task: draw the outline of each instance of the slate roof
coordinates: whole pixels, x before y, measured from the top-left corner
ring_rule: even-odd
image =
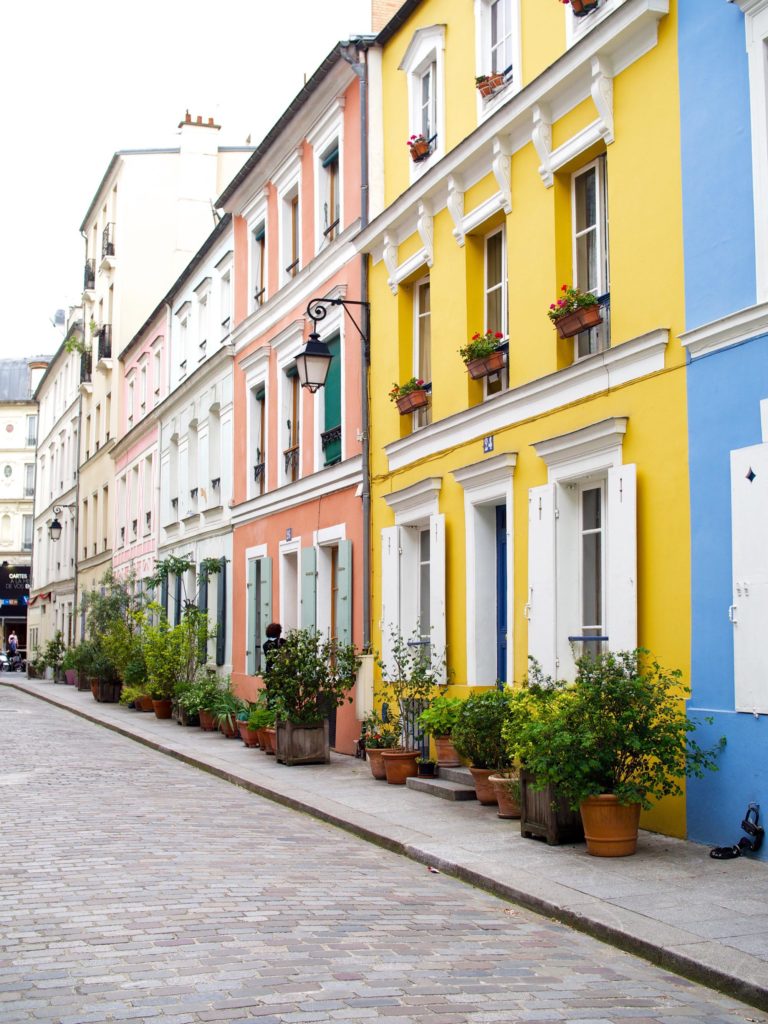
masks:
[[[30,378],[29,363],[42,362],[49,362],[51,356],[36,356],[17,359],[0,359],[0,402],[31,401]]]

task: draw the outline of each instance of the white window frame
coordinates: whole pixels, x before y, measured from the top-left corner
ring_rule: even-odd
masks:
[[[267,301],[269,297],[269,284],[268,277],[270,242],[270,233],[268,229],[268,203],[266,193],[262,191],[258,193],[243,211],[243,216],[246,221],[248,244],[248,297],[247,310],[249,315],[261,308]],[[255,298],[255,258],[256,250],[255,235],[260,229],[264,229],[264,245],[263,249],[264,265],[264,293],[258,303]]]
[[[325,112],[306,137],[308,145],[312,147],[314,159],[314,202],[315,248],[316,253],[330,244],[324,233],[322,213],[324,191],[323,184],[326,172],[323,166],[323,160],[335,144],[338,149],[339,159],[339,223],[335,237],[342,233],[345,223],[344,194],[344,99],[339,97]]]
[[[431,275],[427,275],[413,283],[413,314],[412,375],[419,379],[419,366],[421,354],[420,335],[420,327],[421,321],[425,314],[421,313],[421,304],[420,297],[422,287],[428,283],[430,290],[430,308],[429,312],[430,334],[430,365],[432,358],[432,346],[431,342],[432,316],[433,311],[432,304]],[[412,429],[417,430],[429,425],[431,421],[431,391],[430,400],[427,406],[412,413]],[[431,379],[424,382],[431,385]]]
[[[316,550],[316,629],[326,637],[330,637],[331,621],[331,604],[330,599],[331,577],[331,549],[339,547],[340,542],[346,540],[346,525],[342,523],[316,530],[313,535],[313,544]]]
[[[285,470],[282,441],[287,417],[288,399],[287,376],[286,371],[295,361],[296,355],[304,346],[304,323],[302,318],[291,323],[277,337],[270,339],[270,345],[276,356],[277,426],[274,450],[277,461],[277,487],[298,482],[303,475],[302,468],[304,456],[301,435],[305,418],[309,413],[308,405],[303,400],[303,389],[300,389],[299,450],[299,470],[296,481],[290,481]]]
[[[277,193],[278,226],[279,280],[281,287],[289,284],[300,272],[307,261],[302,250],[302,219],[304,214],[302,200],[303,195],[301,157],[304,146],[295,151],[292,155],[274,175],[273,184]],[[292,278],[285,269],[290,264],[291,226],[290,201],[294,195],[298,197],[299,205],[299,218],[297,244],[299,264]]]
[[[485,235],[483,242],[483,268],[484,272],[483,281],[484,315],[482,331],[489,327],[488,306],[489,289],[488,280],[488,261],[487,244],[490,238],[500,234],[502,239],[501,248],[502,255],[501,268],[501,280],[500,287],[502,299],[502,324],[500,329],[508,343],[508,323],[509,319],[508,306],[508,273],[506,231],[506,224],[502,225]],[[483,391],[484,399],[492,398],[509,389],[508,360],[507,356],[507,363],[499,373],[500,385],[499,389],[490,393],[488,389],[489,381],[487,376],[483,378]]]
[[[264,437],[259,436],[261,454],[264,465],[263,477],[264,481],[263,493],[267,491],[267,476],[269,465],[268,453],[269,441],[269,417],[268,413],[270,405],[269,357],[271,350],[269,346],[261,346],[254,354],[251,360],[244,367],[246,374],[247,418],[247,449],[248,453],[247,472],[247,491],[249,499],[260,496],[254,474],[254,468],[256,464],[255,437],[256,429],[253,393],[263,386],[265,411],[264,420]]]
[[[604,155],[575,170],[571,176],[571,226],[573,281],[574,286],[579,287],[578,246],[579,236],[576,229],[577,193],[577,180],[594,170],[596,185],[596,214],[597,262],[599,286],[591,291],[598,297],[610,293],[610,263],[607,182],[607,162]],[[607,350],[610,346],[609,325],[605,322],[589,331],[597,331],[597,347],[594,351],[579,353],[579,334],[573,339],[574,349],[574,361]]]
[[[508,63],[512,66],[511,77],[501,89],[489,97],[484,97],[477,91],[477,104],[478,122],[484,120],[501,105],[509,100],[521,87],[521,23],[520,0],[503,0],[506,6],[506,15],[509,25],[511,41],[509,45]],[[474,0],[476,33],[475,60],[475,77],[489,74],[492,66],[492,0]]]
[[[294,537],[290,541],[284,540],[280,541],[278,545],[279,601],[279,621],[283,626],[284,633],[291,628],[299,628],[301,624],[301,537]],[[287,601],[286,586],[286,562],[288,558],[295,558],[296,569],[295,592],[295,601],[289,609]]]
[[[410,161],[410,180],[414,181],[446,151],[445,72],[445,25],[433,25],[419,29],[415,32],[399,66],[399,70],[405,71],[407,78],[409,123],[408,136],[421,133],[421,78],[430,66],[434,64],[434,132],[437,136],[431,154],[425,159],[419,162]],[[407,155],[406,138],[403,142],[404,159]]]
[[[749,73],[751,121],[756,273],[756,291],[758,303],[768,301],[768,0],[736,0],[745,15],[745,26]]]
[[[564,16],[566,20],[566,44],[568,48],[573,46],[628,0],[600,0],[598,9],[582,17],[578,17],[574,14],[570,3],[564,6]]]

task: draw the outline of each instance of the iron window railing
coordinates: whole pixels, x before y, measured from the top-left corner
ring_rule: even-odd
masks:
[[[114,223],[112,222],[106,225],[102,233],[102,259],[109,256],[110,257],[115,255],[114,232]]]
[[[95,276],[96,272],[95,265],[95,259],[86,259],[84,269],[84,279],[83,286],[84,290],[92,290],[95,286]]]
[[[81,353],[80,370],[80,382],[90,382],[92,378],[92,355],[90,351]]]
[[[326,451],[329,446],[336,442],[341,440],[342,432],[342,427],[339,425],[321,433],[321,444],[323,451]]]
[[[285,471],[292,482],[297,478],[299,467],[300,447],[297,445],[283,451],[284,457]]]
[[[112,324],[103,324],[98,333],[98,359],[111,358],[112,352]]]

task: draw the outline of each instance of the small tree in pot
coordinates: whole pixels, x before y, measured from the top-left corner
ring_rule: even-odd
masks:
[[[457,751],[452,741],[452,734],[458,720],[463,703],[461,698],[454,697],[438,696],[431,703],[419,716],[419,721],[425,732],[434,738],[438,765],[446,767],[452,767],[460,765],[460,759]]]
[[[315,629],[297,629],[289,632],[271,663],[269,675],[269,699],[276,713],[277,745],[277,760],[288,765],[329,762],[328,717],[330,711],[352,701],[349,692],[354,685],[360,660],[353,645],[326,639]]]
[[[52,669],[54,683],[63,681],[62,674],[62,666],[66,650],[66,646],[64,642],[62,632],[57,630],[51,639],[46,643],[44,651],[44,658],[46,665]]]
[[[483,804],[493,805],[497,803],[496,792],[487,779],[501,769],[508,769],[511,763],[502,734],[509,706],[508,692],[495,689],[473,693],[464,701],[452,733],[453,742],[459,755],[471,761],[470,770],[473,776],[478,800]]]

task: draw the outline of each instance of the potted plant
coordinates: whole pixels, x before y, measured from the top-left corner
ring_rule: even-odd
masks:
[[[476,76],[475,81],[476,86],[481,96],[485,98],[489,97],[502,88],[505,83],[504,72],[492,72],[492,74]]]
[[[76,649],[73,645],[66,648],[62,661],[62,668],[65,678],[67,685],[77,685],[78,678]]]
[[[509,768],[509,770],[500,770],[488,777],[488,781],[494,790],[498,806],[498,817],[504,819],[517,819],[521,817],[521,784],[519,772]]]
[[[422,778],[436,778],[438,766],[437,761],[431,758],[417,757],[417,777]]]
[[[386,772],[383,759],[383,751],[398,748],[400,740],[400,732],[398,719],[389,718],[385,722],[374,710],[364,719],[361,736],[373,778],[379,780],[386,780]]]
[[[219,729],[226,738],[236,738],[240,735],[237,723],[239,715],[245,709],[245,703],[232,691],[231,682],[228,676],[219,686],[211,708],[212,713]]]
[[[89,679],[92,695],[97,702],[108,703],[117,703],[121,694],[122,684],[114,664],[107,654],[102,644],[96,642],[89,660],[89,668],[92,674]]]
[[[563,294],[556,302],[551,304],[548,313],[549,319],[553,322],[557,329],[559,337],[564,339],[576,336],[583,331],[603,323],[598,300],[591,292],[583,292],[574,286],[565,284],[560,287]]]
[[[459,349],[459,353],[467,368],[468,373],[472,379],[480,379],[491,374],[499,372],[505,366],[505,352],[501,347],[504,343],[504,335],[500,332],[493,332],[488,330],[483,334],[476,332],[467,344]]]
[[[28,678],[43,678],[44,676],[46,666],[44,656],[41,654],[37,654],[36,656],[27,662],[27,672]]]
[[[65,682],[62,672],[62,667],[65,654],[66,648],[61,631],[57,630],[51,639],[46,643],[44,651],[44,659],[47,666],[51,668],[53,676],[53,682]]]
[[[389,393],[389,399],[396,404],[400,415],[406,415],[426,406],[428,402],[428,395],[424,380],[412,377],[403,384],[394,383]]]
[[[452,733],[453,743],[460,756],[469,759],[478,801],[486,805],[497,805],[496,792],[487,779],[501,769],[510,767],[510,759],[502,735],[502,731],[509,707],[508,692],[496,689],[472,693],[463,703]]]
[[[423,730],[418,719],[432,699],[438,682],[442,677],[445,664],[443,652],[434,651],[431,644],[425,644],[417,630],[407,641],[397,629],[393,629],[391,635],[390,656],[387,662],[379,658],[377,662],[382,674],[382,689],[380,696],[388,708],[394,704],[399,730],[399,746],[384,749],[382,755],[388,784],[405,785],[407,778],[417,775],[417,757],[422,756]]]
[[[259,746],[266,755],[274,755],[275,751],[271,742],[269,732],[274,732],[275,713],[264,704],[257,702],[251,709],[248,720],[248,729],[257,733]]]
[[[238,715],[237,725],[241,739],[246,747],[255,748],[259,746],[259,740],[257,731],[249,728],[249,720],[252,708],[248,703],[244,701],[241,710]]]
[[[599,4],[599,0],[560,0],[565,5],[570,3],[573,13],[576,17],[582,17],[596,10]]]
[[[539,677],[526,711],[517,722],[512,749],[535,778],[535,787],[551,786],[571,809],[580,811],[589,852],[597,856],[626,856],[635,853],[640,811],[662,797],[682,794],[681,777],[698,776],[717,767],[715,759],[725,740],[704,751],[691,736],[697,724],[686,716],[683,704],[685,694],[679,670],[666,671],[644,649],[579,657],[574,685]]]
[[[423,134],[420,133],[411,135],[407,142],[413,162],[419,162],[427,158],[431,152],[429,140]]]
[[[435,743],[437,764],[443,767],[455,767],[461,764],[460,758],[452,742],[451,736],[459,716],[463,702],[461,698],[438,696],[431,703],[420,715],[419,721],[425,732],[433,737]]]
[[[352,701],[349,692],[354,685],[360,660],[353,645],[325,639],[319,631],[312,629],[290,630],[271,662],[269,674],[269,699],[276,713],[277,760],[287,765],[330,763],[330,754],[328,716],[330,711]]]

